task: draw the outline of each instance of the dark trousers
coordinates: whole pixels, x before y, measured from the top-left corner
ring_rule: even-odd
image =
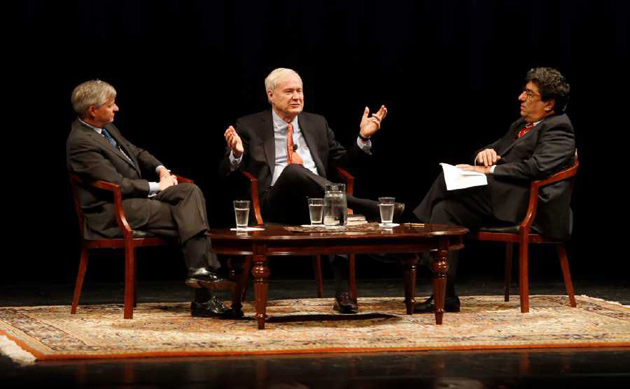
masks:
[[[210,252],[210,241],[205,234],[209,227],[207,219],[206,203],[202,191],[195,184],[182,183],[160,192],[150,200],[150,214],[146,224],[138,228],[154,233],[159,236],[170,237],[177,236],[181,244],[184,259],[188,269],[194,269],[210,267],[216,270],[221,266],[215,255]]]
[[[286,224],[305,224],[310,222],[308,211],[307,198],[323,198],[325,193],[325,186],[331,182],[327,179],[313,173],[301,165],[292,164],[287,166],[278,178],[274,186],[261,197],[261,209],[264,219],[270,222]],[[348,207],[369,218],[378,218],[379,213],[377,201],[359,198],[352,196],[347,196]]]
[[[313,173],[301,165],[292,164],[287,166],[283,171],[272,188],[264,194],[261,200],[261,210],[265,220],[273,223],[290,224],[305,224],[310,223],[307,198],[324,198],[325,187],[330,181]],[[336,292],[337,293],[347,290],[347,282],[349,271],[347,258],[333,255],[328,257],[332,265]],[[378,202],[371,200],[358,198],[353,196],[347,196],[348,206],[357,212],[369,218],[374,218],[378,213]]]
[[[418,219],[425,223],[463,226],[472,230],[485,226],[497,226],[510,224],[495,218],[488,186],[483,186],[451,191],[447,190],[443,172],[434,182],[429,191],[420,204],[413,212]],[[448,262],[449,268],[447,273],[450,285],[454,285],[458,261],[458,251],[449,252]]]

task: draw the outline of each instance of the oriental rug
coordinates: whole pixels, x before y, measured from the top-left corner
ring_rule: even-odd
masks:
[[[252,304],[244,305],[245,316],[242,320],[197,318],[190,317],[189,303],[140,303],[135,310],[133,320],[123,320],[122,305],[81,305],[77,314],[71,315],[69,306],[0,307],[0,335],[5,335],[38,360],[183,356],[207,356],[379,352],[433,350],[459,350],[582,347],[611,347],[630,346],[630,307],[585,296],[577,296],[578,308],[571,308],[566,296],[531,295],[530,313],[521,315],[518,300],[506,303],[501,296],[462,296],[462,313],[445,313],[443,325],[435,325],[434,315],[406,315],[402,298],[359,298],[360,313],[356,315],[338,315],[333,313],[331,299],[272,300],[268,302],[269,320],[264,330],[257,330]]]

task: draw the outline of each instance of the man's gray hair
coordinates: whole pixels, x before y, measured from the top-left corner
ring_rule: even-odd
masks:
[[[290,74],[295,74],[301,81],[301,78],[297,72],[291,69],[285,68],[277,68],[270,73],[265,79],[265,87],[266,91],[274,91],[278,83],[285,75]]]
[[[90,106],[92,105],[99,107],[106,103],[109,100],[116,97],[117,93],[113,86],[106,82],[99,80],[90,80],[79,85],[72,91],[71,101],[74,111],[81,117],[85,117]]]

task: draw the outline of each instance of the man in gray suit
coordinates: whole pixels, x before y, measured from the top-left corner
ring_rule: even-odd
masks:
[[[229,287],[229,282],[219,277],[214,271],[221,265],[210,251],[210,242],[205,233],[209,229],[204,197],[197,185],[185,183],[179,184],[176,179],[164,165],[147,151],[137,147],[123,137],[117,128],[112,124],[119,109],[115,102],[117,91],[109,84],[99,80],[92,80],[77,86],[72,93],[71,102],[78,117],[73,123],[67,142],[67,164],[69,171],[86,181],[104,180],[120,185],[123,197],[123,207],[128,221],[133,229],[149,232],[159,236],[176,237],[180,242],[188,272],[186,284],[194,288],[195,296],[191,306],[191,316],[228,316],[232,312],[216,298],[212,291]],[[115,221],[113,200],[108,193],[88,185],[78,187],[78,195],[86,220],[86,235],[114,238],[122,235]],[[146,176],[156,177],[156,181],[147,181]]]
[[[413,212],[422,222],[464,226],[474,230],[484,226],[508,226],[517,224],[524,218],[528,205],[530,182],[543,179],[574,164],[575,143],[573,126],[565,112],[569,97],[570,87],[561,73],[553,68],[534,68],[527,73],[524,90],[519,96],[521,117],[513,123],[503,137],[475,153],[474,165],[457,165],[462,169],[485,173],[489,185],[467,189],[447,191],[443,173],[437,179],[421,203]],[[570,185],[569,181],[562,181],[542,188],[539,197],[539,207],[534,227],[536,231],[550,238],[565,239],[569,237],[571,224],[571,211],[569,207]],[[449,253],[445,311],[456,312],[460,310],[460,303],[454,289],[457,260],[457,252]],[[433,296],[415,307],[417,313],[433,312],[435,308]]]

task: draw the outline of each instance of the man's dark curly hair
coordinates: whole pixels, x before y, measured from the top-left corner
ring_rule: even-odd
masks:
[[[529,70],[526,77],[526,82],[532,82],[538,87],[543,101],[555,100],[555,113],[562,113],[566,110],[568,103],[570,91],[570,86],[563,75],[558,70],[547,67],[540,67]]]

